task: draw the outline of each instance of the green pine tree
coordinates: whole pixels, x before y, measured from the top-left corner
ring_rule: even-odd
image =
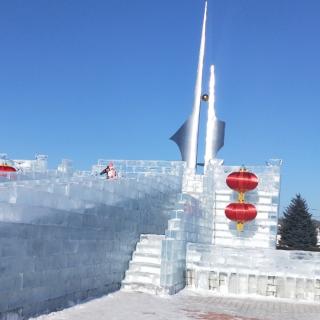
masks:
[[[291,249],[304,250],[310,249],[317,245],[317,232],[315,223],[312,220],[312,216],[309,212],[309,209],[305,199],[302,198],[300,194],[297,194],[295,198],[292,199],[290,205],[286,208],[284,212],[284,216],[280,230],[281,238],[280,245]]]

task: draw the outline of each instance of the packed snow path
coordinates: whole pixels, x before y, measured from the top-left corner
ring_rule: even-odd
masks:
[[[297,303],[282,301],[271,299],[264,300],[260,299],[234,298],[218,296],[205,296],[197,295],[190,291],[185,290],[176,295],[163,297],[151,295],[143,293],[131,293],[119,291],[114,294],[110,294],[104,297],[81,304],[62,311],[41,316],[34,319],[41,320],[127,320],[188,320],[192,319],[209,320],[319,320],[320,310],[320,305],[312,303]]]

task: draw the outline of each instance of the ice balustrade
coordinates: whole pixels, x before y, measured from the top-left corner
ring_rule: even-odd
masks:
[[[57,171],[66,174],[72,174],[74,170],[73,165],[73,164],[72,160],[66,159],[62,159],[61,164],[57,167]]]
[[[320,301],[320,253],[316,252],[275,250],[270,248],[246,248],[244,249],[211,245],[205,245],[189,243],[187,249],[187,285],[192,288],[198,289],[211,290],[222,293],[241,294],[250,294],[281,297],[282,298],[288,298]]]
[[[89,176],[99,176],[100,172],[111,162],[112,162],[117,171],[119,177],[128,179],[132,178],[135,179],[146,176],[160,176],[164,175],[169,176],[182,176],[185,166],[185,162],[179,161],[149,160],[108,160],[102,159],[98,160],[97,164],[93,165],[91,171],[86,171],[74,170],[71,159],[63,159],[57,169],[47,169],[47,156],[39,155],[36,160],[14,160],[9,162],[19,170],[15,173],[11,173],[5,172],[5,175],[0,175],[0,183],[11,181],[34,180],[54,179],[75,177],[79,178],[81,177],[86,178]],[[31,164],[23,168],[23,163]],[[6,160],[7,163],[10,160]],[[99,177],[102,179],[105,177]]]
[[[185,166],[185,162],[179,161],[172,161],[150,160],[121,160],[103,159],[99,159],[97,164],[92,167],[92,174],[98,174],[111,162],[116,169],[119,176],[129,178],[136,178],[140,176],[161,175],[169,175],[182,176]]]
[[[237,248],[209,245],[194,244],[190,243],[188,246],[188,251],[187,268],[194,266],[210,270],[221,270],[240,273],[247,272],[253,273],[307,277],[309,278],[320,277],[320,253],[316,252],[301,251],[279,250],[259,248],[247,248],[244,250]]]

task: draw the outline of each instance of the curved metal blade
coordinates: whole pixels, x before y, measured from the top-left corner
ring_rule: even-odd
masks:
[[[187,161],[190,153],[190,145],[191,129],[193,120],[191,115],[184,123],[176,132],[175,134],[170,137],[170,140],[172,140],[178,145],[181,155],[182,161]]]
[[[213,159],[215,158],[218,151],[222,148],[224,144],[225,126],[225,122],[217,119],[216,117],[215,119],[211,120],[213,121],[212,132],[211,148],[212,152],[211,159]]]

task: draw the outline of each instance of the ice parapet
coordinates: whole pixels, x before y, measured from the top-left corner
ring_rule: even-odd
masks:
[[[188,244],[187,253],[187,286],[191,288],[209,290],[227,294],[260,295],[287,298],[320,301],[320,253],[316,252],[290,251],[276,250],[269,248],[264,249],[260,248],[246,248],[244,249],[212,245]]]

